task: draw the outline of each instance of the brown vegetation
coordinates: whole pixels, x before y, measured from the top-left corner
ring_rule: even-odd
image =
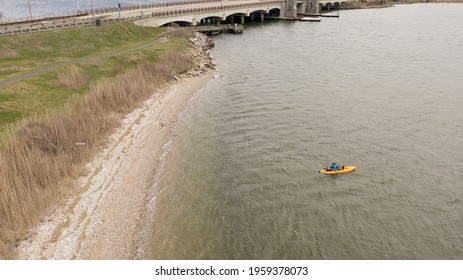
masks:
[[[373,8],[377,8],[390,7],[396,4],[403,4],[426,3],[463,3],[463,0],[361,0],[357,1],[353,1],[347,2],[342,5],[343,9],[358,9]]]
[[[75,66],[71,66],[68,70],[58,73],[58,79],[57,84],[60,86],[70,88],[75,88],[80,86],[86,83],[89,79],[86,75],[81,72],[79,68]]]
[[[383,0],[364,0],[360,1],[353,1],[343,4],[343,9],[357,9],[376,8],[389,7],[393,5],[395,2]]]
[[[0,148],[0,239],[8,242],[0,245],[0,259],[6,257],[6,251],[11,251],[11,247],[17,246],[18,238],[24,235],[50,205],[55,202],[57,197],[62,197],[62,193],[69,192],[70,179],[76,178],[87,160],[101,145],[109,133],[119,125],[121,115],[129,112],[154,93],[157,88],[168,81],[176,73],[186,71],[194,61],[191,55],[178,53],[168,53],[156,62],[148,62],[113,78],[100,81],[90,89],[89,93],[82,97],[76,97],[64,108],[58,112],[50,113],[46,116],[25,120],[18,130],[12,131],[10,136]],[[77,86],[85,77],[76,70],[71,70],[59,77],[59,83],[65,86]]]
[[[17,51],[9,49],[0,49],[0,59],[10,57],[15,57],[19,56],[19,53]]]

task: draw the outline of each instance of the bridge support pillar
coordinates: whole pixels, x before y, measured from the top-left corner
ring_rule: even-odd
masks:
[[[280,13],[280,17],[292,18],[296,18],[297,16],[297,0],[288,0],[282,4],[281,12]]]
[[[251,13],[250,16],[251,21],[254,21],[255,14],[253,13]]]
[[[319,8],[319,0],[308,0],[304,3],[306,3],[306,13],[311,14],[318,15],[320,13]]]
[[[297,7],[297,12],[300,13],[306,13],[307,11],[307,2],[311,0],[308,0]]]
[[[243,26],[244,24],[244,17],[242,14],[240,17],[240,21]]]
[[[260,16],[260,21],[263,22],[264,22],[264,18],[265,14],[263,13],[261,13]]]

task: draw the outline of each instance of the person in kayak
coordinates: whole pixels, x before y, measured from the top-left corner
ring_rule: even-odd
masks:
[[[337,171],[338,168],[336,163],[334,162],[331,166],[331,168],[333,171]]]

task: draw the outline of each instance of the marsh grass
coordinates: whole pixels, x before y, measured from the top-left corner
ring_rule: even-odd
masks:
[[[66,70],[59,73],[57,79],[57,85],[63,87],[71,88],[75,88],[84,85],[89,79],[79,68],[73,65]]]
[[[146,61],[118,74],[112,78],[104,78],[90,85],[87,93],[71,97],[63,107],[40,116],[32,117],[22,121],[19,126],[10,129],[0,149],[0,240],[5,241],[0,246],[0,258],[7,258],[8,248],[20,237],[25,236],[28,230],[48,208],[69,192],[70,182],[82,172],[84,165],[100,146],[106,141],[107,137],[120,123],[121,116],[131,111],[150,96],[162,85],[169,81],[174,75],[187,70],[194,61],[190,52],[169,52],[165,51],[156,62]],[[76,87],[86,79],[79,69],[70,68],[58,76],[57,83],[63,86]],[[127,57],[131,60],[140,57],[136,55]]]
[[[31,78],[5,88],[0,88],[0,138],[5,134],[5,129],[9,124],[17,122],[22,119],[53,110],[57,107],[63,106],[69,99],[76,95],[85,95],[89,90],[89,88],[102,78],[110,78],[116,76],[125,72],[126,70],[149,61],[157,61],[165,54],[171,52],[182,52],[188,48],[188,41],[180,38],[174,37],[163,43],[160,42],[145,48],[131,52],[108,57],[91,60],[68,66]],[[0,62],[0,74],[3,68],[3,63]],[[94,56],[90,52],[87,56]]]

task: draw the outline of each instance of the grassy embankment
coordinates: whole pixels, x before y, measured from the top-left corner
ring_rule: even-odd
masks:
[[[185,50],[190,46],[187,40],[180,36],[128,53],[87,61],[60,68],[0,89],[0,259],[7,257],[27,234],[28,230],[43,217],[44,211],[73,193],[72,180],[82,174],[85,164],[105,141],[110,132],[120,124],[121,116],[129,112],[149,97],[161,86],[171,79],[173,74],[183,72],[192,66],[193,59]],[[155,39],[164,29],[138,27],[129,22],[97,27],[87,27],[12,37],[0,37],[0,80],[23,74],[54,63],[95,56],[129,48]]]

